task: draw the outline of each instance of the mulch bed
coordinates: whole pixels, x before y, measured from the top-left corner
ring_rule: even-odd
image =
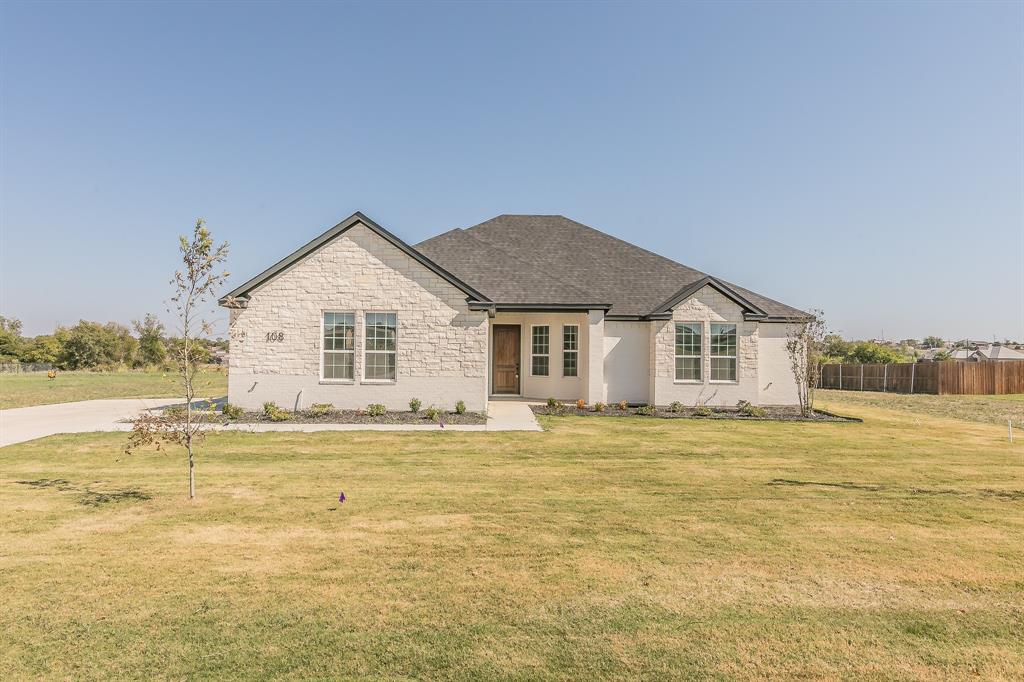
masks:
[[[677,413],[665,408],[656,408],[653,414],[638,414],[638,407],[631,406],[621,411],[617,405],[606,405],[603,411],[598,412],[590,405],[581,410],[574,405],[567,405],[560,408],[552,408],[545,405],[534,405],[530,407],[536,415],[559,416],[609,417],[639,417],[669,419],[718,419],[754,421],[845,422],[862,422],[861,419],[843,416],[819,410],[815,411],[813,416],[807,417],[801,415],[797,407],[768,407],[762,408],[765,412],[763,416],[754,416],[741,413],[738,408],[719,407],[711,408],[710,414],[701,414],[694,408],[683,408]]]
[[[201,421],[226,424],[392,424],[435,425],[440,421],[447,425],[486,425],[486,415],[476,412],[467,412],[460,414],[453,412],[446,412],[437,420],[429,420],[424,412],[414,413],[407,411],[393,412],[389,411],[382,415],[372,416],[361,410],[335,410],[322,415],[300,410],[299,412],[288,412],[290,419],[279,421],[272,420],[262,411],[247,411],[238,419],[229,419],[218,413],[203,413]]]

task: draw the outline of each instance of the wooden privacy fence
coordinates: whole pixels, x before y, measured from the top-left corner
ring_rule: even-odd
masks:
[[[819,388],[907,393],[989,395],[1024,393],[1024,361],[983,361],[979,362],[961,361],[884,364],[827,364],[821,366]]]

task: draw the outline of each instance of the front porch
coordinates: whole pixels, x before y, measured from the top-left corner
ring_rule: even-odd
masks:
[[[498,311],[489,320],[488,386],[489,399],[519,398],[543,401],[550,397],[565,401],[584,400],[589,403],[604,401],[604,313],[600,310],[588,311],[546,311],[528,312]]]

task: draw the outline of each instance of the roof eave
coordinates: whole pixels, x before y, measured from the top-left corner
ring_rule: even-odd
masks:
[[[563,312],[583,312],[591,310],[609,310],[613,304],[605,303],[535,303],[499,302],[472,300],[468,302],[470,310],[493,310],[507,312],[540,312],[544,311]]]

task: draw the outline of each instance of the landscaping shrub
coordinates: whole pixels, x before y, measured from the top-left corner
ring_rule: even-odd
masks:
[[[455,406],[455,412],[460,415],[466,413],[466,406],[463,400],[458,400]]]
[[[439,408],[431,404],[424,412],[426,418],[432,421],[438,421],[443,414],[443,411]]]
[[[697,416],[706,417],[711,416],[713,412],[711,408],[706,405],[699,405],[694,408],[694,415]]]
[[[225,403],[222,408],[222,415],[226,418],[233,420],[240,419],[243,415],[243,411],[241,407],[229,403]]]
[[[767,410],[761,407],[753,405],[748,401],[744,400],[740,400],[737,404],[739,413],[745,416],[756,417],[765,417],[767,414]]]
[[[334,410],[333,404],[327,403],[313,403],[306,412],[310,415],[314,417],[327,415]]]
[[[619,410],[622,411],[626,411],[628,407],[628,404],[626,400],[620,400],[617,405]]]
[[[683,410],[683,404],[679,401],[673,401],[669,407],[670,412],[677,413],[681,413]]]
[[[168,407],[163,410],[163,415],[170,418],[184,418],[186,410],[184,406],[180,405],[173,405]]]
[[[576,408],[581,411],[585,409],[586,405],[586,401],[582,399],[578,399],[575,404],[576,404]]]
[[[652,405],[644,405],[637,408],[636,413],[637,415],[646,416],[652,416],[656,414],[656,408]]]
[[[594,411],[599,413],[603,413],[605,410],[606,405],[602,402],[598,402],[594,404]]]
[[[270,421],[277,422],[287,421],[291,419],[292,415],[286,411],[281,409],[273,401],[268,401],[263,404],[263,410],[264,414]]]
[[[559,404],[560,404],[558,400],[552,397],[549,397],[546,402],[548,408],[552,408],[553,409],[557,408]]]
[[[371,403],[366,407],[366,413],[371,416],[382,416],[386,413],[387,409],[385,405],[381,404]]]
[[[420,399],[414,397],[410,400],[409,405],[410,411],[413,413],[417,413],[421,410],[422,403]]]

